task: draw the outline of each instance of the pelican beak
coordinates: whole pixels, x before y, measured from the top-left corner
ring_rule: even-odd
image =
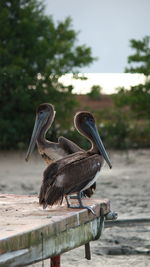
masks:
[[[108,155],[101,139],[98,132],[96,125],[91,125],[88,121],[87,125],[89,126],[90,135],[91,134],[96,144],[98,149],[105,160],[110,168],[112,168],[112,164],[111,163]]]
[[[44,113],[41,113],[37,114],[35,121],[35,122],[31,138],[30,142],[26,156],[25,160],[28,161],[30,156],[32,153],[34,149],[37,139],[42,128],[45,124],[48,118],[48,114],[43,112]]]

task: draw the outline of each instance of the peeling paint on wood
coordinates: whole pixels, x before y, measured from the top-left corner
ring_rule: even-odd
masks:
[[[95,210],[96,217],[85,209],[68,209],[64,203],[62,206],[55,206],[44,210],[39,207],[37,196],[27,196],[5,195],[0,195],[0,211],[2,215],[2,218],[0,222],[1,233],[0,240],[0,266],[22,266],[51,257],[70,250],[74,248],[82,245],[92,240],[99,238],[102,229],[103,219],[100,215],[100,208],[102,208],[105,216],[110,210],[110,204],[108,200],[84,200],[85,204],[90,206]]]

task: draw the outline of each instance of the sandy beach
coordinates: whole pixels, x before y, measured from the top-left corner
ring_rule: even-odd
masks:
[[[96,192],[93,197],[96,198],[108,198],[111,202],[111,210],[116,211],[119,219],[150,218],[150,150],[134,150],[125,152],[117,151],[109,151],[113,166],[111,171],[105,163],[101,173],[101,179],[98,180]],[[101,239],[97,241],[91,242],[92,261],[87,261],[84,257],[84,247],[80,247],[62,255],[62,267],[76,266],[77,267],[84,267],[90,265],[93,267],[110,266],[120,266],[124,267],[131,266],[135,266],[139,267],[150,266],[150,225],[139,223],[133,227],[129,227],[128,225],[121,227],[116,226],[104,229]],[[42,178],[42,173],[46,166],[43,161],[37,153],[33,155],[28,163],[24,160],[25,156],[25,152],[12,152],[0,152],[0,192],[3,193],[28,194],[38,194]],[[49,259],[43,263],[45,267],[49,266]],[[31,265],[37,267],[42,266],[42,263],[40,263]]]

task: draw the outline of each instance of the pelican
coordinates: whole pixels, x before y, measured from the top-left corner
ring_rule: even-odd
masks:
[[[36,142],[37,144],[38,150],[41,155],[49,166],[52,162],[60,159],[63,157],[76,152],[82,150],[81,148],[71,141],[64,137],[59,137],[58,142],[58,143],[51,142],[44,138],[48,130],[51,126],[53,122],[55,117],[55,113],[56,113],[52,104],[44,103],[38,106],[36,113],[36,117],[32,135],[29,146],[26,156],[26,161],[28,161],[30,156],[34,149]]]
[[[92,209],[88,206],[84,206],[81,199],[81,192],[93,185],[99,176],[101,168],[105,159],[110,168],[112,167],[109,157],[105,149],[102,141],[99,135],[93,115],[89,112],[83,111],[84,112],[79,112],[75,115],[74,122],[76,129],[91,142],[91,146],[90,150],[86,151],[79,151],[73,154],[59,160],[55,162],[48,166],[44,172],[43,177],[43,181],[40,190],[39,198],[39,202],[45,209],[49,205],[53,205],[58,203],[62,204],[63,198],[72,193],[77,193],[79,205],[75,206],[72,206],[67,202],[68,207],[74,208],[86,208],[94,213]]]
[[[26,156],[26,161],[28,161],[30,156],[34,149],[36,142],[37,144],[38,150],[40,154],[47,164],[49,165],[54,162],[66,156],[74,153],[80,151],[84,151],[77,145],[73,142],[66,138],[62,136],[58,138],[58,143],[51,142],[46,139],[45,137],[48,130],[51,126],[53,122],[55,117],[55,113],[56,113],[52,104],[46,103],[42,103],[44,104],[40,104],[36,111],[36,117],[34,126],[30,142]],[[83,192],[83,195],[86,196],[90,197],[93,193],[93,192],[96,188],[96,183],[95,183],[89,188]]]

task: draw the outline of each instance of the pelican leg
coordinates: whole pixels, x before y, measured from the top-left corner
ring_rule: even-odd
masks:
[[[70,196],[66,195],[65,198],[67,203],[67,207],[70,207],[71,205],[70,200]]]
[[[77,194],[77,198],[79,203],[79,205],[71,205],[69,201],[69,205],[68,206],[68,202],[67,202],[68,208],[72,208],[81,209],[85,208],[89,210],[93,215],[96,215],[92,208],[89,206],[84,206],[82,202],[81,195],[82,192],[78,192]],[[68,201],[67,197],[66,200],[66,201]]]
[[[85,208],[92,212],[93,215],[96,215],[92,208],[89,206],[84,206],[82,202],[81,195],[82,192],[78,192],[77,194],[78,198],[77,198],[80,206],[78,207],[81,208]]]
[[[76,195],[70,195],[70,199],[78,199],[79,198],[78,194]],[[80,195],[81,193],[80,197],[83,198],[84,198],[84,194],[81,190]]]

